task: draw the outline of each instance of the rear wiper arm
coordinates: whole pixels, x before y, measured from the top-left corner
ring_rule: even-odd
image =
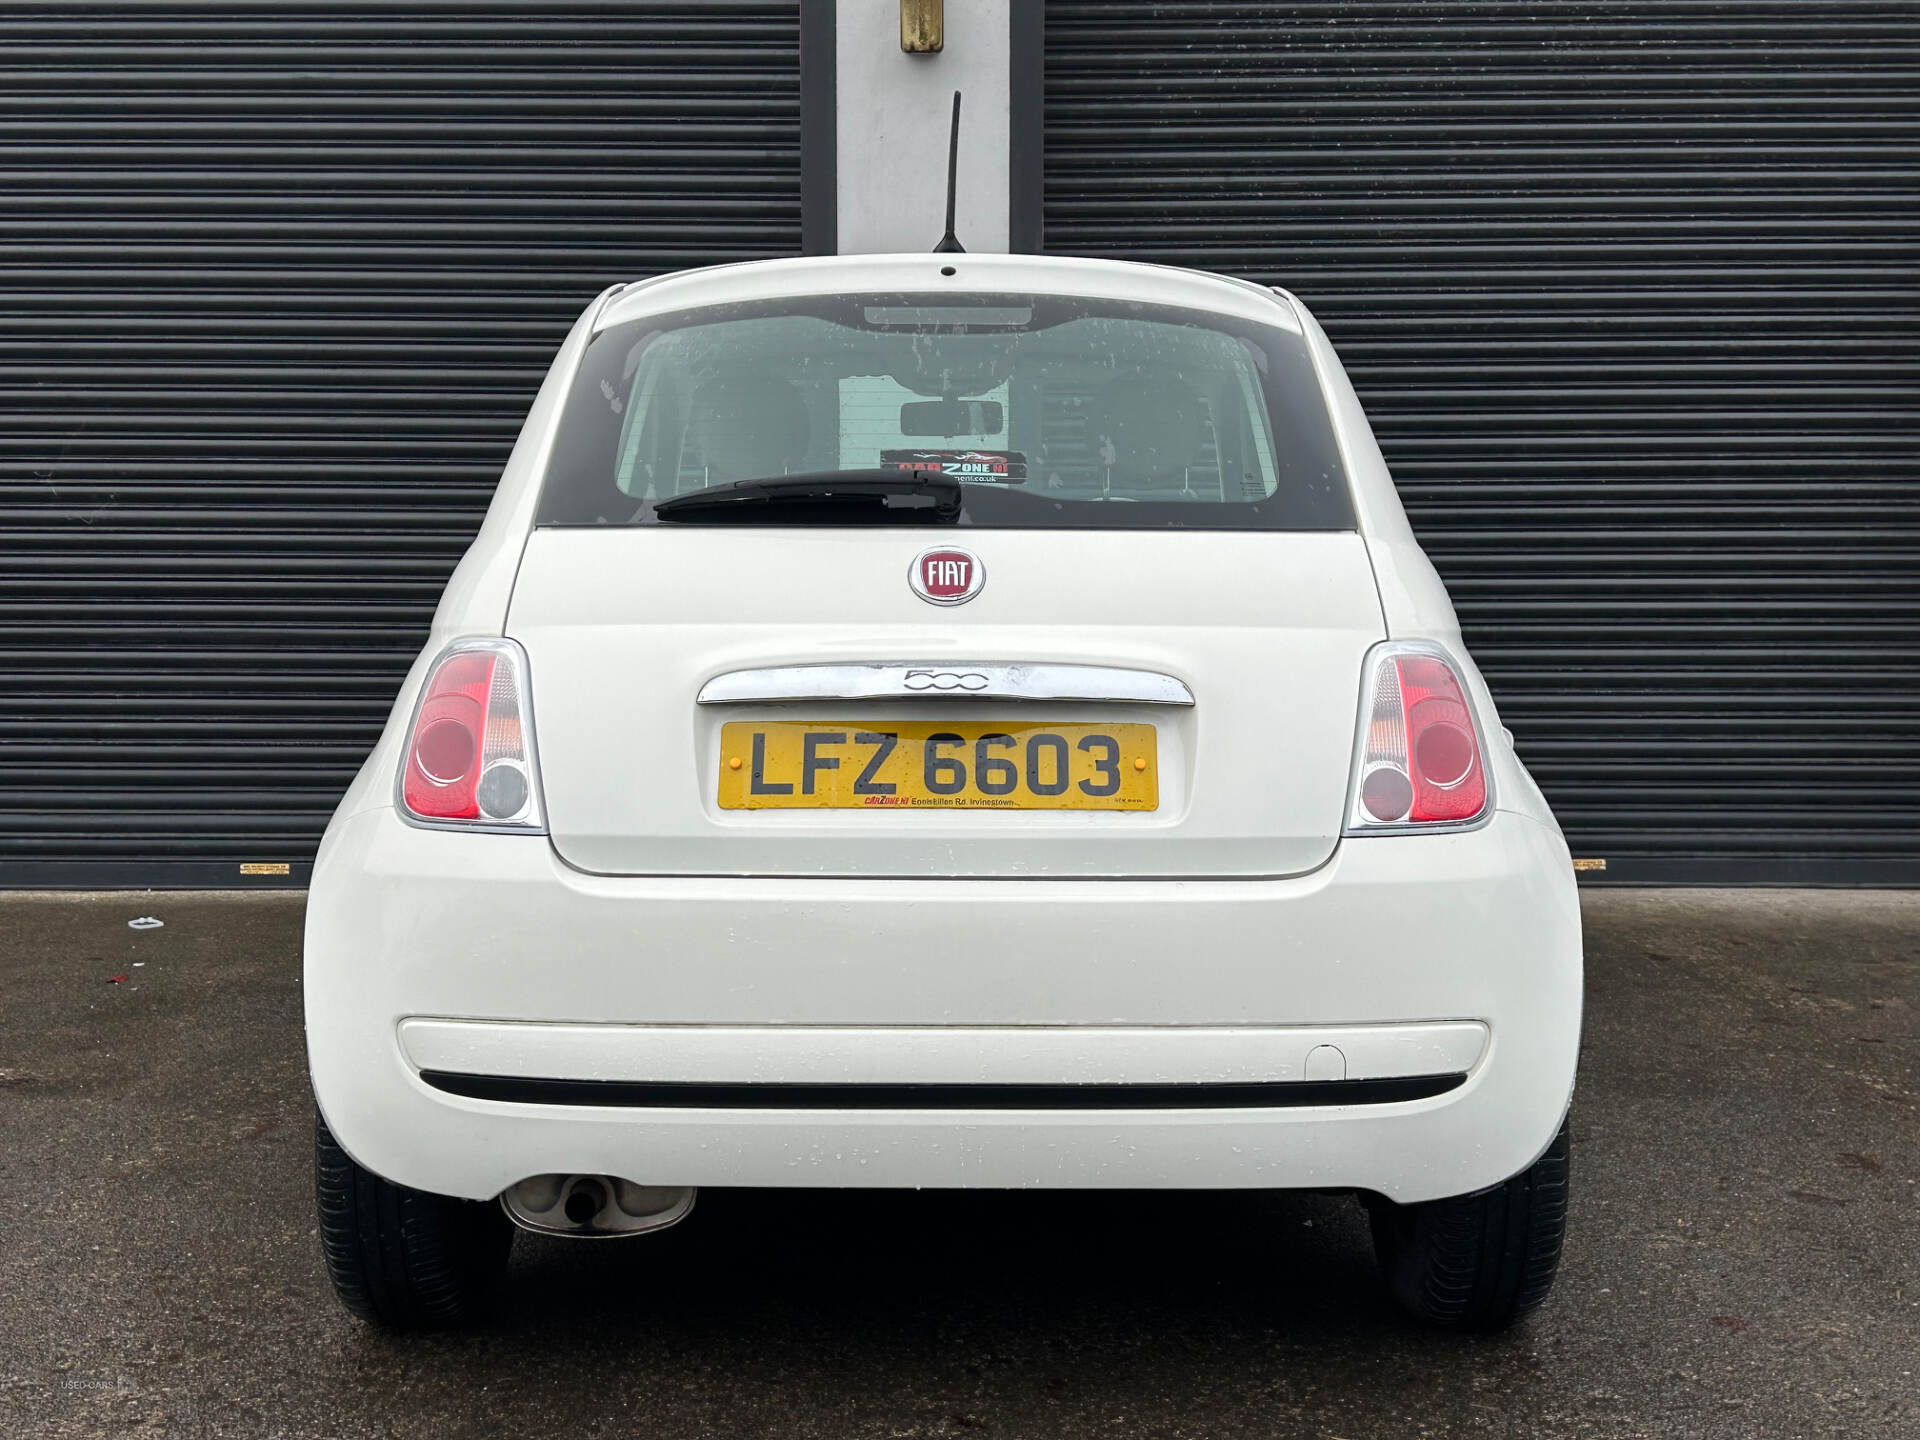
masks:
[[[944,520],[958,517],[962,502],[961,481],[935,470],[893,470],[873,469],[811,472],[725,482],[657,501],[653,513],[663,521],[689,516],[699,511],[796,501],[864,500],[885,502],[888,497],[930,496],[934,515]]]

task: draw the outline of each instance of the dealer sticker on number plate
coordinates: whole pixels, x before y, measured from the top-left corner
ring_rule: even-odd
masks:
[[[717,800],[722,809],[820,808],[861,809],[1155,810],[1158,802],[1156,730],[1148,724],[781,722],[729,722],[722,727]]]

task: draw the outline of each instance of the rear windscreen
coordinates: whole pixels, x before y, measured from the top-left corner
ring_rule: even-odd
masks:
[[[657,501],[731,482],[836,472],[937,471],[962,483],[958,519],[935,520],[923,511],[893,518],[915,523],[1011,528],[1352,529],[1354,520],[1332,427],[1302,335],[1204,312],[1081,297],[912,295],[811,297],[701,308],[611,326],[590,341],[566,404],[538,509],[540,525],[654,524]]]

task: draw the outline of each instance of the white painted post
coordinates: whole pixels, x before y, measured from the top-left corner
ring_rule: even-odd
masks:
[[[936,54],[907,54],[900,47],[900,0],[835,0],[835,174],[838,250],[842,253],[930,252],[944,229],[947,154],[952,92],[963,91],[955,233],[969,252],[1007,252],[1010,232],[1010,6],[1023,0],[945,0],[945,48]]]

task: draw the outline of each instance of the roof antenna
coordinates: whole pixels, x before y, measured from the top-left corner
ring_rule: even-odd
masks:
[[[932,253],[964,253],[964,247],[956,237],[955,228],[958,141],[961,105],[961,92],[955,90],[953,100],[949,153],[949,169],[946,200],[946,231]]]

